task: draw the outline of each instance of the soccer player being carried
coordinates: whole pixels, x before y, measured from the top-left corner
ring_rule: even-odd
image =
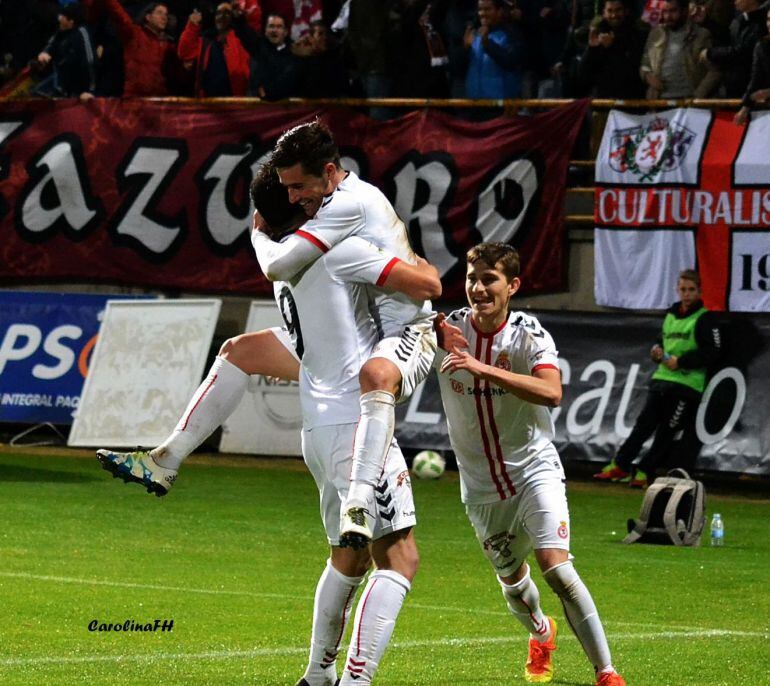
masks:
[[[252,240],[262,272],[271,280],[290,281],[334,246],[350,236],[362,237],[406,263],[417,264],[417,258],[409,243],[406,227],[382,192],[353,173],[342,168],[338,148],[329,130],[317,120],[291,128],[279,138],[272,153],[271,161],[288,192],[290,201],[302,207],[308,219],[302,228],[282,242],[275,242],[264,232],[252,232]],[[394,431],[396,402],[404,402],[429,373],[436,352],[436,335],[433,327],[434,313],[421,302],[394,294],[380,292],[375,296],[374,308],[378,321],[380,340],[360,370],[360,418],[355,436],[350,489],[342,509],[341,544],[358,548],[366,546],[372,539],[371,519],[375,506],[374,492]]]
[[[447,319],[453,337],[465,337],[467,349],[456,347],[435,357],[451,446],[457,458],[461,483],[461,497],[482,549],[495,570],[509,609],[530,633],[529,652],[524,674],[528,682],[548,683],[553,676],[552,653],[556,648],[557,624],[541,610],[539,593],[525,559],[532,550],[547,582],[562,602],[567,619],[594,668],[598,686],[625,686],[624,679],[614,671],[607,641],[594,601],[573,565],[569,551],[570,528],[563,467],[552,441],[555,432],[549,409],[560,404],[562,392],[557,350],[549,333],[529,314],[508,311],[509,302],[520,286],[518,252],[506,243],[482,243],[467,252],[466,294],[469,306],[451,313]],[[442,345],[448,345],[448,330]]]
[[[274,291],[287,327],[246,334],[227,341],[169,439],[149,453],[118,453],[100,449],[97,454],[104,468],[127,481],[137,482],[161,496],[172,486],[180,463],[233,411],[246,391],[251,373],[299,380],[303,420],[303,456],[319,488],[321,514],[331,554],[316,587],[310,653],[307,669],[296,686],[370,685],[386,647],[419,562],[412,529],[416,522],[408,469],[396,441],[389,443],[387,455],[375,482],[379,499],[371,515],[372,545],[357,549],[340,546],[340,507],[349,485],[353,439],[359,414],[359,370],[380,340],[369,306],[377,285],[403,292],[418,301],[441,292],[437,271],[422,260],[414,266],[358,237],[349,237],[306,269],[290,283],[276,283]],[[277,237],[276,228],[293,229],[307,219],[289,199],[272,166],[264,164],[251,186],[252,199],[260,214],[255,215],[255,225]],[[348,656],[342,678],[337,682],[336,658],[355,594],[373,560],[376,565],[358,604]]]

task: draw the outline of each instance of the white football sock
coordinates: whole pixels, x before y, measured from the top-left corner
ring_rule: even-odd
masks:
[[[611,657],[603,627],[594,602],[587,588],[580,578],[571,561],[567,561],[554,566],[544,572],[544,578],[561,600],[567,618],[573,631],[597,673],[612,669]]]
[[[206,377],[193,395],[185,411],[171,435],[159,446],[151,451],[151,455],[158,465],[171,469],[178,469],[182,462],[235,410],[247,387],[249,375],[222,357],[217,356]]]
[[[336,681],[336,658],[353,603],[355,594],[364,577],[349,577],[336,570],[328,559],[326,567],[319,579],[315,594],[312,633],[308,666],[303,676],[310,686],[322,685]]]
[[[366,506],[371,499],[373,491],[381,476],[383,467],[393,436],[395,421],[395,397],[391,393],[384,391],[372,391],[360,395],[361,414],[354,438],[353,459],[347,505]]]
[[[340,682],[340,686],[369,686],[391,637],[397,618],[405,597],[411,586],[408,580],[400,574],[392,570],[378,570],[372,573],[358,603],[346,664]]]
[[[547,641],[550,637],[550,625],[540,606],[540,595],[536,585],[531,579],[529,565],[526,574],[523,579],[512,585],[507,584],[498,578],[505,599],[511,612],[530,633],[530,637],[542,643]]]

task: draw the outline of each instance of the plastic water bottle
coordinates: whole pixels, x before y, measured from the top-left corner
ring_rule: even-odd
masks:
[[[724,541],[724,524],[720,513],[715,513],[712,518],[711,523],[711,546],[722,546]]]

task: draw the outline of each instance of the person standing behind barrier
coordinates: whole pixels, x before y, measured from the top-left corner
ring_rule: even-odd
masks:
[[[407,98],[449,98],[449,59],[443,38],[434,26],[433,3],[426,0],[397,0],[391,14],[393,18],[392,33],[394,40],[390,53],[392,73],[399,76],[393,83],[393,96]]]
[[[323,21],[315,21],[311,23],[309,34],[293,43],[292,50],[298,62],[299,76],[298,96],[308,98],[324,98],[343,97],[350,94],[350,87],[347,68],[337,45]]]
[[[288,39],[288,27],[285,18],[277,14],[268,14],[266,19],[264,35],[260,42],[251,77],[250,93],[266,100],[277,100],[298,95],[299,79],[299,66]]]
[[[516,98],[521,96],[522,82],[525,57],[525,45],[521,32],[510,20],[511,3],[506,0],[478,0],[478,18],[480,24],[478,28],[468,27],[465,36],[465,47],[471,52],[466,78],[466,97],[473,99],[499,99]]]
[[[706,0],[692,0],[690,4],[690,18],[693,23],[709,31],[711,35],[713,46],[724,46],[730,44],[730,37],[728,27],[729,23],[725,24],[716,19],[718,13],[713,2]]]
[[[703,49],[700,53],[700,58],[705,64],[714,65],[722,74],[727,98],[742,98],[748,83],[752,60],[753,50],[759,39],[767,33],[765,22],[767,8],[763,8],[759,0],[735,0],[735,8],[739,14],[730,25],[730,45]]]
[[[392,89],[390,64],[391,12],[395,0],[351,0],[349,8],[348,24],[346,43],[352,57],[354,68],[364,96],[368,98],[387,98],[392,96]],[[374,107],[369,110],[370,117],[379,120],[389,119],[393,113],[389,108]]]
[[[600,19],[592,23],[589,34],[588,43],[579,67],[580,77],[592,96],[602,98],[638,99],[644,97],[644,85],[639,75],[639,68],[646,38],[644,31],[638,26],[628,6],[628,0],[605,0]]]
[[[647,99],[670,98],[706,98],[718,87],[720,77],[718,72],[698,59],[700,54],[712,46],[712,39],[708,31],[689,21],[688,0],[665,0],[663,8],[663,23],[651,30],[644,49],[640,71],[641,77],[648,87],[647,92]]]
[[[195,94],[199,97],[213,97],[246,96],[249,84],[251,56],[256,53],[259,37],[246,23],[240,11],[227,1],[217,5],[214,19],[215,27],[213,32],[201,32],[202,14],[196,10],[191,13],[179,41],[178,53],[183,62],[196,62]]]
[[[58,17],[59,29],[50,39],[36,60],[41,67],[51,66],[54,72],[31,92],[35,95],[43,95],[56,97],[83,96],[94,92],[96,85],[96,77],[95,52],[90,32],[84,24],[83,7],[78,3],[73,3],[61,8]]]
[[[762,38],[755,46],[753,56],[750,80],[742,101],[742,106],[735,118],[735,124],[742,125],[747,121],[749,112],[753,108],[763,106],[767,107],[770,103],[770,35]],[[770,7],[767,7],[766,24],[769,35],[770,33]]]
[[[663,462],[676,435],[690,426],[694,421],[706,381],[707,370],[719,357],[722,345],[720,329],[701,301],[700,276],[693,270],[683,270],[679,276],[677,290],[681,300],[670,307],[663,322],[661,337],[651,350],[651,359],[659,365],[652,378],[646,402],[630,434],[610,463],[593,477],[599,481],[626,483],[633,488],[644,488],[653,477],[656,467]],[[639,454],[644,443],[654,432],[654,440],[632,476],[632,463]]]
[[[181,79],[181,65],[177,57],[173,41],[165,32],[168,25],[168,7],[162,3],[149,3],[143,12],[141,25],[134,23],[118,0],[91,0],[90,4],[96,9],[103,8],[114,22],[124,50],[123,54],[125,75],[123,95],[130,97],[163,96],[175,90],[177,79]]]

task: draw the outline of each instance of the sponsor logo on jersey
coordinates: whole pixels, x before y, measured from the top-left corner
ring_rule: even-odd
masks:
[[[466,387],[466,394],[470,395],[486,397],[492,397],[505,395],[508,393],[503,389],[498,387],[480,388]]]
[[[561,521],[559,526],[557,530],[557,534],[560,538],[565,539],[568,537],[568,525],[566,521]]]
[[[495,362],[495,366],[505,371],[510,372],[512,368],[510,360],[508,354],[505,352],[501,352],[498,356]]]
[[[451,387],[454,392],[463,395],[465,391],[464,385],[460,382],[454,379],[451,379]]]
[[[503,557],[510,558],[512,554],[510,547],[511,542],[515,539],[515,535],[508,532],[501,532],[490,537],[484,541],[483,546],[484,550],[492,550]]]

